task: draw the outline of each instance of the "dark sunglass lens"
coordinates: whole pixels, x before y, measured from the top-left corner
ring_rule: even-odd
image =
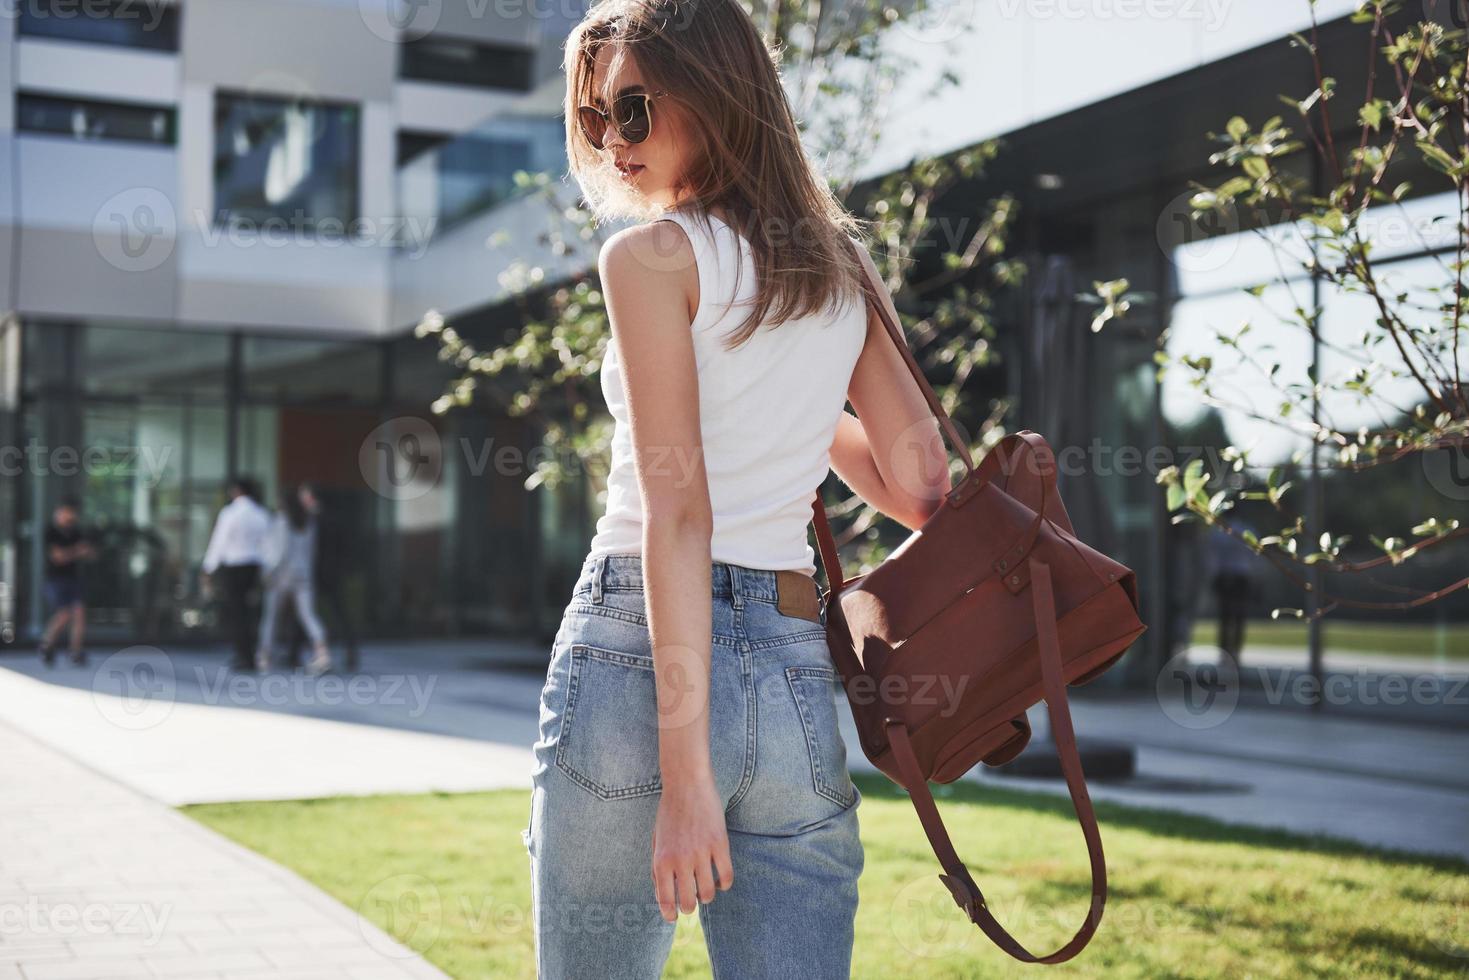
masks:
[[[614,105],[614,112],[619,133],[630,143],[640,143],[648,138],[651,126],[647,98],[642,94],[625,97],[616,101]]]
[[[602,138],[605,131],[606,121],[603,116],[592,107],[584,106],[578,109],[578,118],[583,134],[594,149],[602,150]]]

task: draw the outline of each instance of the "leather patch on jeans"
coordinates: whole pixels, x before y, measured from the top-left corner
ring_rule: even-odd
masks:
[[[777,608],[781,614],[820,623],[820,598],[816,583],[813,577],[796,570],[776,570],[777,596]]]

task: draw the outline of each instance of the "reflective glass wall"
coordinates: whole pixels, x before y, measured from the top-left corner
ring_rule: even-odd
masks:
[[[557,619],[567,571],[542,560],[584,529],[544,519],[537,494],[525,491],[523,460],[535,441],[534,429],[484,402],[439,418],[426,411],[444,377],[432,343],[417,340],[351,341],[213,330],[179,330],[118,323],[33,321],[0,330],[0,380],[12,385],[12,397],[0,407],[11,453],[0,481],[0,509],[13,533],[0,543],[0,619],[20,640],[33,641],[43,621],[41,535],[58,501],[71,495],[81,501],[83,523],[96,537],[99,555],[84,571],[93,631],[99,643],[210,639],[217,628],[217,610],[200,595],[200,566],[232,472],[255,477],[270,508],[298,483],[311,482],[343,531],[329,557],[340,573],[343,601],[359,633],[368,637],[476,633],[537,634]],[[433,466],[384,478],[382,460],[394,467],[432,451]]]
[[[1168,374],[1162,387],[1163,411],[1169,428],[1204,454],[1211,472],[1222,468],[1217,452],[1228,443],[1250,449],[1250,472],[1258,489],[1272,466],[1291,484],[1284,513],[1264,501],[1245,501],[1226,520],[1262,536],[1277,533],[1307,508],[1311,482],[1312,380],[1322,383],[1315,418],[1338,431],[1411,427],[1410,414],[1427,396],[1378,322],[1379,313],[1371,296],[1314,283],[1294,259],[1305,252],[1295,228],[1279,226],[1261,232],[1228,230],[1172,248],[1178,295],[1169,320],[1169,354],[1211,358],[1217,396],[1206,400],[1181,371]],[[1321,581],[1328,593],[1343,599],[1321,622],[1321,667],[1344,683],[1388,673],[1429,677],[1469,674],[1469,594],[1461,588],[1436,601],[1412,605],[1411,600],[1459,580],[1469,566],[1469,546],[1460,538],[1426,549],[1398,567],[1385,563],[1364,573],[1330,574]],[[1270,619],[1271,608],[1304,608],[1308,569],[1250,554],[1216,530],[1192,542],[1200,571],[1193,597],[1178,596],[1183,639],[1204,650],[1239,645],[1241,667],[1306,672],[1310,667],[1308,625],[1293,616]],[[1433,516],[1469,527],[1469,475],[1460,452],[1413,453],[1352,472],[1323,450],[1320,478],[1320,528],[1350,539],[1341,557],[1360,563],[1383,557],[1371,539],[1395,536],[1411,542],[1413,524]],[[1368,216],[1365,225],[1384,293],[1421,305],[1410,317],[1423,326],[1443,320],[1430,289],[1452,282],[1445,270],[1458,206],[1451,195],[1422,197]],[[1247,584],[1242,639],[1220,630],[1232,601],[1220,576],[1234,568]],[[1295,309],[1322,308],[1318,341],[1300,326]],[[1371,398],[1352,387],[1364,369],[1374,377]],[[1364,689],[1375,699],[1390,693],[1375,681]],[[1315,537],[1301,542],[1301,554],[1318,549]]]

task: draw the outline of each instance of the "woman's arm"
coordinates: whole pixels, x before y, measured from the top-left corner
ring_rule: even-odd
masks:
[[[712,639],[711,562],[712,513],[702,455],[697,370],[687,309],[685,271],[696,274],[691,248],[679,227],[669,222],[655,222],[619,232],[603,248],[599,263],[613,337],[620,356],[636,471],[644,510],[643,567],[651,637],[656,659],[667,653],[686,671],[706,677]],[[705,777],[710,769],[706,691],[659,686],[660,711],[672,724],[660,727],[660,753],[666,781]],[[675,259],[680,246],[688,253],[684,269]],[[685,698],[703,699],[703,705],[682,703]]]
[[[692,337],[689,296],[698,290],[697,269],[691,244],[677,223],[657,221],[620,231],[609,240],[598,257],[602,286],[622,370],[636,472],[643,505],[643,558],[644,586],[656,675],[660,768],[664,785],[654,832],[653,876],[664,918],[676,921],[675,899],[690,913],[697,907],[693,900],[712,901],[715,895],[710,863],[716,866],[722,888],[733,882],[723,808],[715,783],[710,755],[709,684],[712,637],[711,543],[713,520],[702,450],[697,367]]]
[[[869,438],[860,420],[849,412],[843,411],[830,452],[830,465],[845,484],[862,500],[908,527],[915,527],[913,516],[905,515],[904,508],[907,502],[888,491],[871,452]]]
[[[843,411],[831,449],[831,468],[863,500],[910,529],[918,529],[941,504],[944,495],[952,488],[946,449],[938,422],[877,312],[869,307],[866,339],[849,384],[848,398],[857,416]],[[881,296],[895,322],[900,322],[885,290]],[[877,272],[864,248],[861,257],[875,279]]]

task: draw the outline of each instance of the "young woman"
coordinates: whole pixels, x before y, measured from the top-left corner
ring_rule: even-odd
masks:
[[[264,597],[256,669],[264,672],[269,668],[275,646],[275,628],[279,611],[287,601],[293,602],[298,619],[307,632],[314,647],[314,655],[306,664],[307,672],[314,675],[324,673],[331,665],[325,630],[315,611],[314,587],[317,535],[316,519],[308,510],[300,488],[293,487],[283,494],[282,512],[272,518],[264,549],[263,575]]]
[[[658,978],[671,948],[678,915],[698,910],[715,978],[848,978],[864,851],[857,832],[860,795],[849,775],[808,527],[814,497],[831,467],[861,496],[911,528],[923,523],[950,487],[939,430],[893,342],[863,302],[859,279],[873,263],[851,234],[858,222],[841,208],[805,156],[771,53],[737,0],[602,0],[572,32],[566,45],[568,150],[571,169],[598,218],[647,219],[610,237],[598,259],[611,333],[600,384],[615,422],[607,501],[553,646],[541,699],[532,802],[523,840],[531,857],[533,920],[540,977]]]

